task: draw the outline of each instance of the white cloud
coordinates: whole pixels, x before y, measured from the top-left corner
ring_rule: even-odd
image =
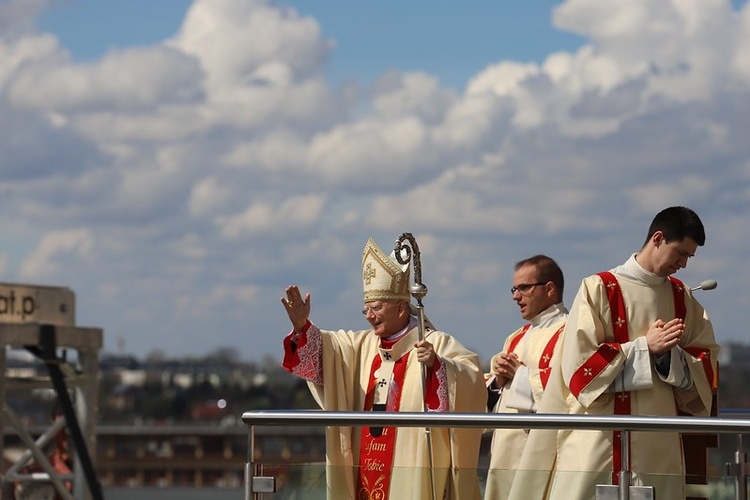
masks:
[[[488,67],[470,81],[467,86],[466,94],[478,94],[484,92],[492,92],[500,96],[507,95],[512,95],[519,90],[519,89],[528,78],[539,74],[539,68],[534,64],[523,64],[510,61],[503,61]]]
[[[283,63],[291,73],[283,77],[284,81],[294,78],[301,78],[318,71],[332,45],[321,38],[320,29],[315,19],[301,16],[292,10],[274,7],[261,0],[196,0],[187,14],[181,30],[172,42],[176,47],[199,58],[209,77],[209,87],[213,96],[227,87],[257,84],[274,84],[273,80],[263,79],[264,73],[268,77],[270,64],[279,69]]]
[[[335,185],[352,184],[371,189],[398,184],[417,169],[427,167],[426,163],[435,157],[429,151],[429,137],[423,123],[414,117],[403,117],[390,120],[382,120],[375,118],[364,118],[353,124],[342,125],[320,134],[312,139],[309,151],[309,163],[326,183]]]
[[[290,130],[272,130],[268,134],[250,141],[240,141],[227,153],[225,160],[227,164],[236,168],[253,170],[258,169],[263,170],[267,175],[275,171],[295,172],[295,175],[300,175],[306,170],[308,145],[305,138],[301,137]]]
[[[569,0],[556,8],[553,19],[556,25],[591,38],[593,50],[590,55],[596,59],[608,58],[608,73],[618,72],[622,78],[648,77],[651,93],[685,101],[708,98],[715,87],[713,83],[722,79],[730,71],[728,54],[733,54],[737,49],[738,17],[727,0],[651,2],[646,0],[609,2],[603,3],[590,0]],[[589,78],[597,79],[597,71],[590,71]]]
[[[20,277],[31,282],[48,279],[57,275],[60,265],[71,257],[75,260],[81,259],[85,261],[91,255],[94,248],[94,237],[89,230],[83,228],[53,231],[45,235],[34,250],[24,259],[19,271]]]
[[[242,286],[219,284],[209,290],[203,290],[200,294],[192,296],[188,295],[178,295],[175,301],[176,312],[181,313],[193,318],[204,318],[208,311],[219,309],[231,312],[232,320],[242,320],[248,304],[257,300],[265,292],[258,287],[250,285]]]
[[[455,96],[452,90],[440,88],[437,78],[423,73],[399,73],[392,71],[385,75],[375,83],[375,94],[373,98],[373,106],[379,115],[388,118],[394,118],[406,115],[416,116],[428,123],[434,123],[442,119],[449,105],[455,101]]]
[[[0,38],[0,88],[4,88],[17,76],[19,71],[44,65],[59,64],[67,62],[68,58],[66,53],[59,48],[56,38],[47,34],[27,35],[20,38]]]
[[[230,191],[228,187],[221,185],[220,181],[214,177],[210,177],[200,180],[198,180],[192,190],[188,203],[188,207],[192,215],[201,216],[210,212],[216,207],[222,204],[222,201],[228,197]]]
[[[34,31],[34,25],[37,17],[42,10],[44,8],[51,4],[53,0],[5,0],[0,6],[0,39],[7,39],[12,38],[29,33]]]
[[[569,0],[554,10],[555,25],[583,35],[588,43],[574,52],[555,52],[539,64],[492,60],[469,81],[463,94],[440,86],[438,77],[423,72],[389,71],[367,89],[351,84],[336,87],[326,81],[326,63],[334,48],[315,19],[261,0],[195,0],[176,37],[158,44],[111,52],[88,63],[75,63],[54,36],[33,31],[34,9],[19,1],[0,5],[0,28],[18,18],[21,28],[0,34],[0,202],[10,226],[36,228],[22,238],[29,249],[18,271],[11,269],[16,254],[0,256],[0,268],[10,278],[69,285],[76,291],[83,320],[128,337],[128,346],[144,352],[170,344],[194,353],[211,343],[253,345],[253,352],[275,352],[288,324],[277,300],[285,285],[296,282],[315,292],[315,321],[359,323],[359,257],[367,235],[383,243],[408,230],[421,242],[431,319],[486,352],[499,322],[518,324],[518,314],[506,292],[514,262],[533,253],[549,253],[564,264],[570,300],[580,276],[616,265],[638,247],[653,212],[670,204],[692,205],[704,218],[710,239],[684,277],[689,282],[715,276],[737,304],[750,293],[739,277],[749,273],[742,224],[750,214],[750,147],[747,143],[750,7],[736,14],[725,0],[693,0],[680,2]],[[731,330],[731,310],[706,297],[722,335]]]
[[[746,80],[750,77],[750,4],[746,3],[738,15],[737,42],[729,61],[733,68]]]
[[[498,122],[504,123],[510,119],[511,107],[509,100],[501,100],[494,96],[489,94],[472,95],[468,94],[451,106],[447,113],[444,121],[435,128],[435,142],[450,150],[476,150],[496,128]]]
[[[109,53],[99,62],[80,65],[60,64],[52,67],[39,65],[32,69],[19,68],[18,74],[8,89],[10,102],[17,105],[28,106],[50,111],[119,110],[129,111],[184,101],[193,101],[200,95],[202,74],[196,61],[174,50],[160,47],[134,49]]]
[[[326,201],[325,196],[313,194],[290,198],[278,203],[262,200],[252,202],[244,212],[235,215],[218,217],[217,223],[223,237],[232,239],[269,233],[285,234],[296,231],[307,231],[318,222]]]
[[[666,206],[685,204],[689,199],[705,199],[715,189],[709,179],[688,175],[683,177],[656,183],[652,182],[635,186],[627,190],[626,194],[632,204],[641,208],[645,214],[654,214]]]

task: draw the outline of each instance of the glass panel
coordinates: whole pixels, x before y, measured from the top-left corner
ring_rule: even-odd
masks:
[[[314,500],[326,500],[326,463],[311,463],[309,464],[260,464],[255,476],[272,477],[276,478],[276,493],[264,496],[275,499],[298,498]]]
[[[108,500],[141,500],[145,499],[152,500],[203,500],[207,499],[216,500],[235,500],[244,498],[244,488],[180,488],[176,487],[162,488],[136,487],[112,487],[103,489],[103,496]]]
[[[650,498],[653,489],[653,497],[657,499],[670,498],[682,490],[688,498],[719,500],[733,500],[740,497],[740,486],[735,475],[740,469],[736,463],[737,446],[741,444],[735,435],[721,435],[721,440],[693,454],[698,463],[705,457],[705,471],[689,475],[683,487],[683,476],[665,476],[642,474],[633,476],[630,498],[638,500]],[[269,463],[257,464],[256,476],[270,476],[276,478],[276,493],[258,496],[269,499],[295,499],[299,498],[327,500],[327,482],[334,473],[330,470],[327,478],[325,462],[316,461],[308,463]],[[560,498],[593,498],[599,484],[602,500],[619,497],[616,488],[607,488],[611,483],[609,473],[598,474],[570,471],[556,473],[555,481],[558,489],[566,494]],[[515,480],[515,484],[542,484],[546,486],[550,476],[547,471],[516,471],[488,470],[489,455],[487,446],[483,446],[479,459],[479,469],[468,473],[477,482],[481,496],[485,495],[494,476],[501,476],[500,482],[506,485]],[[428,476],[428,469],[396,468],[391,487],[391,494],[396,490],[407,498],[428,497],[416,485],[418,477],[424,478]],[[265,460],[274,460],[272,456],[282,450],[284,455],[298,458],[311,448],[302,446],[302,440],[296,439],[285,443],[266,437],[258,437],[256,447],[264,451]],[[446,472],[436,468],[438,485],[442,486],[445,481]],[[352,482],[356,477],[355,471],[348,471],[347,475]],[[326,449],[322,438],[317,452]],[[188,500],[184,496],[179,500]]]
[[[326,500],[326,468],[324,463],[312,463],[308,464],[261,464],[257,475],[276,477],[277,493],[269,494],[259,494],[260,499],[281,500],[285,499]],[[109,500],[139,500],[145,498],[152,500],[195,500],[207,498],[218,500],[244,498],[244,488],[116,487],[103,488],[105,497]],[[733,500],[738,497],[736,479],[732,476],[709,476],[704,484],[689,484],[685,486],[685,496],[692,498],[703,498],[713,500]],[[593,493],[588,493],[589,489],[596,491],[596,484],[606,485],[611,483],[591,474],[578,472],[558,472],[556,476],[557,485],[566,492],[565,498],[576,498],[567,494],[581,495],[580,498],[593,498]],[[430,495],[419,494],[414,478],[420,476],[427,477],[425,469],[407,468],[397,468],[391,487],[401,494],[409,495],[402,498],[426,498]],[[665,485],[679,478],[671,477],[660,477],[652,475],[642,477],[643,481],[655,487],[655,499],[671,498],[664,492]],[[518,471],[516,475],[526,481],[530,479],[546,482],[547,472]],[[486,491],[487,470],[480,470],[476,472],[480,491],[483,497]],[[643,488],[631,491],[631,499],[643,499]],[[610,490],[600,499],[618,498],[615,490]],[[436,469],[437,476],[444,475],[445,471]],[[469,475],[475,471],[468,471]]]

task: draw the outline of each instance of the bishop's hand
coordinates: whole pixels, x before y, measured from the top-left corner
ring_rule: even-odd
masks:
[[[434,364],[437,357],[433,345],[429,342],[423,339],[423,340],[416,342],[415,345],[417,356],[417,360],[422,363],[429,368],[432,368]]]
[[[311,296],[308,292],[303,300],[298,286],[293,285],[286,288],[286,297],[282,297],[281,301],[293,326],[295,332],[301,332],[308,320],[311,309]]]

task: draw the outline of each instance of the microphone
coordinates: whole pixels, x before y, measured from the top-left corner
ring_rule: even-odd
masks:
[[[700,283],[700,285],[691,288],[691,291],[702,290],[707,290],[705,291],[716,289],[718,284],[717,284],[716,280],[708,279],[710,280],[705,280]]]

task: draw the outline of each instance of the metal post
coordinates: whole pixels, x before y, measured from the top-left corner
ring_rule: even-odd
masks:
[[[49,480],[53,485],[58,495],[65,500],[73,500],[73,496],[68,492],[63,483],[59,478],[53,467],[46,456],[42,452],[31,437],[25,430],[21,421],[9,408],[5,408],[3,413],[5,413],[9,420],[15,428],[22,442],[27,446],[28,450],[40,466],[49,476]]]
[[[245,500],[253,500],[253,495],[254,457],[254,426],[250,424],[248,435],[248,452],[247,461],[245,467]]]
[[[747,500],[747,487],[746,464],[746,454],[744,451],[743,436],[741,433],[737,435],[737,450],[735,453],[735,462],[737,467],[736,472],[736,484],[737,482],[736,496],[737,500]]]
[[[632,474],[630,470],[630,443],[629,438],[630,430],[625,430],[621,429],[616,431],[620,433],[621,450],[620,465],[620,469],[617,476],[617,485],[601,484],[595,485],[595,496],[596,500],[628,500],[632,499],[643,500],[653,500],[655,497],[655,489],[651,486],[632,486]]]
[[[261,499],[263,493],[274,493],[276,490],[276,478],[272,476],[267,477],[254,475],[255,470],[254,455],[254,430],[253,425],[249,426],[248,441],[248,458],[245,467],[245,500]],[[259,468],[262,474],[262,464]]]
[[[75,405],[76,413],[87,448],[90,457],[96,457],[96,433],[95,429],[98,406],[98,384],[99,366],[97,353],[81,349],[78,353],[78,362],[83,373],[89,374],[83,384],[75,388]],[[76,462],[75,470],[77,479],[75,483],[76,487],[83,486],[82,475],[80,471],[84,471],[84,467],[79,467],[80,462]],[[89,494],[85,489],[80,489],[80,494]],[[78,460],[78,453],[75,454],[76,460]]]
[[[5,455],[4,449],[5,433],[5,417],[3,409],[5,408],[6,400],[6,367],[7,355],[6,353],[7,347],[5,343],[1,343],[0,346],[0,432],[3,432],[0,436],[0,458],[4,459]],[[0,498],[4,496],[10,496],[10,484],[6,483],[6,474],[0,474]]]
[[[630,486],[631,480],[629,458],[629,431],[625,430],[620,431],[621,445],[621,460],[619,476],[619,500],[629,500],[630,496]]]
[[[103,495],[83,433],[79,424],[73,403],[65,383],[65,378],[60,367],[60,362],[56,353],[57,342],[56,335],[56,325],[42,324],[39,328],[39,347],[26,348],[42,359],[47,367],[50,379],[57,395],[61,410],[69,430],[70,437],[74,445],[76,454],[76,466],[80,464],[91,496],[95,500],[103,500]],[[76,493],[80,495],[80,490],[76,489]]]

